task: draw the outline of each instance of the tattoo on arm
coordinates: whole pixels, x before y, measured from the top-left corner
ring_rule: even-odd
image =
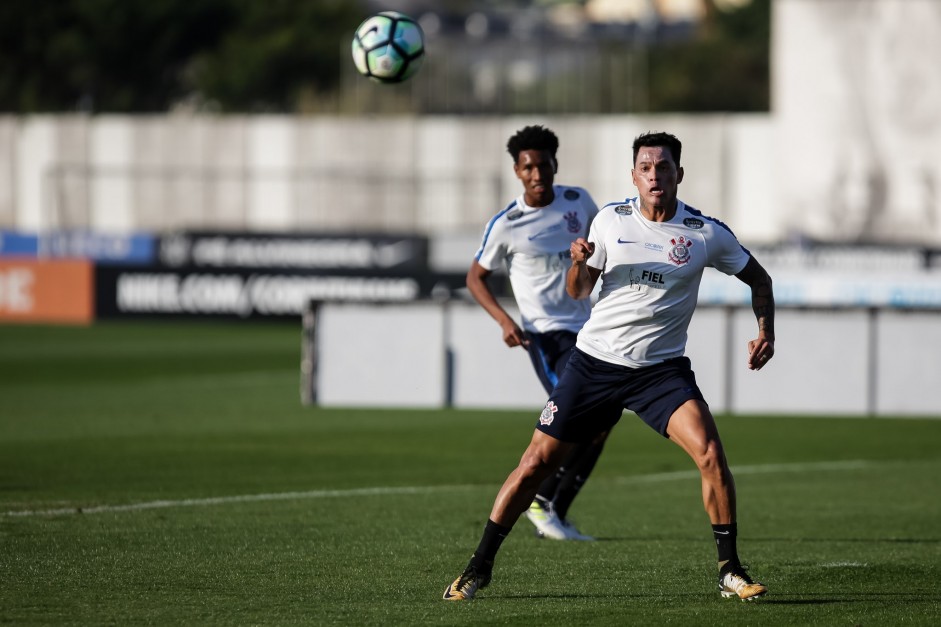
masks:
[[[771,278],[762,266],[752,257],[741,272],[735,276],[751,287],[752,297],[752,307],[758,323],[759,330],[772,340],[775,336],[774,326],[775,306]]]
[[[771,280],[767,273],[762,273],[765,275],[756,282],[752,284],[752,307],[758,323],[759,330],[764,331],[767,336],[774,339],[774,321],[775,307]]]

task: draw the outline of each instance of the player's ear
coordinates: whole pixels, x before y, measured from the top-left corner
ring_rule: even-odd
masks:
[[[553,155],[553,157],[551,157],[551,161],[553,169],[553,174],[557,173],[558,169],[558,164],[556,159]]]
[[[682,167],[678,167],[677,180],[677,184],[681,183],[683,179],[684,173],[684,171]]]

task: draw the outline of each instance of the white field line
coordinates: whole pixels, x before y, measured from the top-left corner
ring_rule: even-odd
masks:
[[[73,514],[89,514],[111,512],[120,512],[180,507],[208,506],[234,503],[289,500],[298,500],[346,497],[420,494],[471,487],[467,486],[406,486],[402,487],[377,487],[341,490],[317,490],[215,497],[152,501],[119,505],[103,505],[84,507],[73,507],[42,510],[8,511],[0,515],[6,517],[51,516]]]
[[[463,485],[453,486],[421,486],[379,487],[339,490],[315,490],[170,500],[161,500],[118,505],[101,505],[85,507],[78,506],[52,509],[9,511],[0,513],[0,517],[33,517],[137,511],[156,509],[211,506],[235,503],[351,497],[426,494],[443,491],[478,488],[483,486]],[[824,471],[854,470],[871,466],[870,462],[860,460],[762,465],[731,467],[734,475],[781,473],[800,473]],[[699,476],[698,471],[692,470],[615,478],[617,484],[640,484],[692,479]]]
[[[730,467],[734,476],[760,474],[802,473],[824,471],[858,470],[872,465],[872,463],[862,460],[848,460],[844,461],[833,461],[779,464],[770,464]],[[639,484],[698,478],[699,474],[698,470],[686,470],[616,478],[615,482],[619,484]]]

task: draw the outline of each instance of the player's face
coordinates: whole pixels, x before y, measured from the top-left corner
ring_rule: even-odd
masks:
[[[514,166],[514,170],[524,187],[524,199],[527,205],[537,207],[545,206],[552,202],[554,196],[552,189],[555,171],[555,161],[549,151],[531,150],[520,151],[518,159]]]
[[[633,181],[638,190],[642,206],[651,209],[669,209],[675,206],[678,186],[683,177],[683,168],[677,168],[669,148],[662,146],[640,147],[632,173]]]

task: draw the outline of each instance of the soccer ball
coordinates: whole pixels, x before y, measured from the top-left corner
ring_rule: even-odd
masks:
[[[361,74],[375,81],[386,83],[396,83],[404,81],[416,73],[421,66],[424,56],[424,41],[422,29],[414,19],[401,13],[392,11],[384,11],[368,18],[357,28],[352,44],[352,54],[355,66]]]

